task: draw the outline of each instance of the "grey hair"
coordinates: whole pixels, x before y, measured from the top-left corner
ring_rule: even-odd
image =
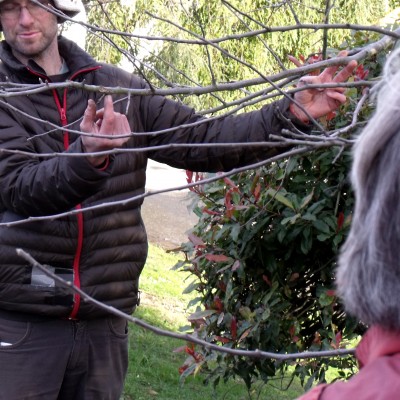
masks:
[[[390,329],[400,329],[400,49],[396,49],[390,56],[385,66],[377,97],[377,107],[371,119],[357,140],[354,147],[351,177],[355,193],[355,205],[350,232],[339,256],[337,274],[337,285],[338,293],[342,298],[347,311],[369,325],[377,324]]]

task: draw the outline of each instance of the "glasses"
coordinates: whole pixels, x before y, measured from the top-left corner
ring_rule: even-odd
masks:
[[[7,19],[15,19],[19,18],[22,9],[25,8],[29,12],[32,17],[41,16],[48,11],[42,6],[50,6],[48,0],[39,0],[35,2],[28,1],[24,6],[18,3],[8,2],[1,4],[0,9],[0,17]]]

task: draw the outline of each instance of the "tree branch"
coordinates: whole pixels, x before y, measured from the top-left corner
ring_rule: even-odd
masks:
[[[156,334],[162,336],[186,341],[200,346],[208,350],[229,354],[235,356],[242,356],[252,358],[263,359],[267,358],[284,361],[283,360],[305,359],[329,357],[340,357],[354,354],[355,349],[343,349],[328,351],[314,351],[298,353],[279,354],[275,353],[258,350],[244,350],[234,349],[217,345],[197,338],[189,334],[182,334],[161,329],[153,326],[147,323],[142,320],[126,314],[115,308],[107,305],[93,298],[77,287],[71,281],[66,281],[35,260],[29,253],[20,248],[16,250],[17,254],[34,267],[39,269],[45,274],[72,291],[80,295],[82,299],[113,315],[124,319]]]

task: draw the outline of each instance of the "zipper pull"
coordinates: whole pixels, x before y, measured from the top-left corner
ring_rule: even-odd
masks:
[[[67,123],[67,119],[66,115],[65,110],[64,108],[60,108],[60,115],[62,126],[65,126]]]
[[[65,109],[60,107],[59,111],[60,115],[61,123],[62,126],[66,126],[67,124],[67,119]],[[64,143],[64,147],[67,151],[69,147],[69,135],[67,131],[64,131],[63,139]]]

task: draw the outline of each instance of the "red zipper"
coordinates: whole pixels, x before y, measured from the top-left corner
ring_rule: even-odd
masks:
[[[77,246],[75,253],[73,264],[73,283],[75,287],[79,288],[81,287],[80,280],[80,260],[82,251],[83,243],[83,230],[84,222],[82,213],[78,213],[77,216],[78,231]],[[64,89],[63,101],[63,105],[61,105],[57,92],[54,89],[53,96],[60,116],[61,126],[65,127],[68,123],[66,113],[66,95],[67,89]],[[74,293],[74,303],[73,308],[69,316],[70,319],[75,319],[77,315],[80,305],[81,297],[78,293]],[[63,134],[64,147],[67,151],[69,147],[69,134],[66,129]],[[74,207],[77,211],[81,209],[81,204]]]
[[[77,213],[78,234],[77,247],[75,253],[73,264],[73,273],[74,271],[73,283],[75,287],[79,288],[81,287],[80,276],[80,263],[83,245],[84,231],[84,222],[83,213]],[[63,104],[62,106],[56,90],[52,90],[54,100],[60,115],[61,126],[65,127],[68,123],[66,114],[67,100],[67,92],[68,88],[65,88],[63,94]],[[69,316],[70,319],[76,319],[76,317],[80,307],[81,297],[79,293],[74,293],[74,304]],[[102,68],[99,66],[88,69],[79,71],[72,75],[69,79],[72,80],[79,74],[90,72]],[[65,150],[68,150],[69,146],[69,134],[68,130],[64,130],[63,140]],[[48,77],[42,75],[30,69],[30,72],[48,81]],[[82,208],[80,204],[74,207],[77,211]]]

